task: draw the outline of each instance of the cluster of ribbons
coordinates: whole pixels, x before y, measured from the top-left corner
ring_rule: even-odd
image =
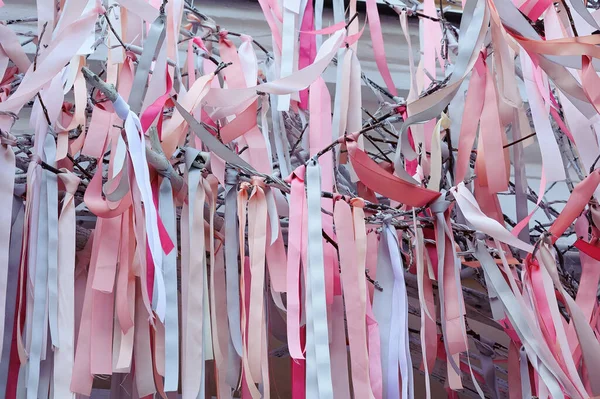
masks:
[[[323,28],[323,0],[258,0],[272,37],[272,52],[257,46],[253,38],[224,31],[185,0],[61,1],[37,0],[38,48],[32,63],[11,27],[0,23],[0,392],[2,398],[72,398],[90,395],[94,387],[111,388],[111,397],[269,398],[288,385],[289,398],[358,398],[383,399],[437,397],[431,379],[441,373],[449,398],[461,392],[480,398],[586,398],[600,396],[600,307],[596,296],[600,277],[600,210],[593,199],[600,183],[597,131],[600,96],[598,24],[582,0],[556,5],[547,0],[466,0],[457,36],[451,41],[446,20],[438,21],[434,0],[423,1],[421,57],[415,66],[407,10],[396,8],[409,52],[409,89],[406,101],[399,97],[386,58],[377,1],[367,0],[362,30],[353,0],[346,16],[343,1],[333,0],[334,24]],[[548,183],[565,181],[569,167],[582,174],[563,209],[535,245],[530,242],[527,182],[523,149],[535,134],[543,158],[538,206]],[[367,23],[376,64],[386,88],[375,89],[382,110],[402,118],[402,125],[362,120],[363,73],[358,56],[359,40]],[[498,344],[472,330],[467,321],[473,306],[465,298],[462,280],[468,267],[480,269],[489,300],[493,325],[507,334],[504,358]],[[576,233],[582,276],[576,290],[566,289],[557,241],[566,233]],[[364,137],[372,122],[392,133],[398,143],[387,148],[393,159],[373,158]],[[514,186],[517,220],[508,230],[498,195]],[[12,130],[24,107],[30,107],[31,149]],[[99,46],[108,47],[100,77],[86,67]],[[337,58],[333,94],[322,76]],[[93,215],[93,228],[77,227],[79,214]],[[282,364],[289,368],[286,382],[274,377]],[[566,166],[566,144],[579,155]],[[290,361],[274,363],[281,348]],[[543,33],[529,23],[543,17]],[[417,373],[424,374],[424,388],[414,384]],[[294,132],[289,119],[298,120],[303,130]],[[15,181],[17,165],[27,178]]]

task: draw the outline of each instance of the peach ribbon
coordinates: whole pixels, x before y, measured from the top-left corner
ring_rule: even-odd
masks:
[[[353,205],[354,213],[345,201],[341,200],[334,205],[334,220],[337,232],[343,289],[346,307],[346,317],[348,321],[348,335],[350,346],[350,352],[352,376],[352,384],[356,396],[364,398],[374,398],[370,386],[369,367],[366,336],[366,318],[365,265],[366,245],[364,219],[360,217],[362,210],[360,200],[355,201]],[[360,224],[356,224],[360,218]],[[358,206],[360,210],[356,210]]]

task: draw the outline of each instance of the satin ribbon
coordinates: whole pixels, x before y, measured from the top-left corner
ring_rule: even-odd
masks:
[[[225,239],[226,243],[225,248],[225,255],[227,288],[227,310],[231,343],[237,355],[238,361],[242,354],[242,347],[240,323],[240,299],[238,265],[238,252],[239,246],[238,242],[237,209],[237,172],[231,168],[226,168],[225,173]]]
[[[353,217],[350,207],[345,201],[341,200],[334,205],[334,221],[336,228],[340,260],[342,284],[346,308],[346,318],[348,322],[348,338],[350,346],[350,352],[352,376],[352,384],[356,396],[367,398],[373,398],[370,383],[368,357],[366,345],[366,316],[365,265],[366,238],[362,239],[365,234],[364,217],[359,224],[359,216]],[[358,208],[362,204],[358,200],[353,205]]]
[[[252,177],[252,190],[248,202],[248,243],[251,275],[250,298],[248,320],[249,325],[248,332],[248,343],[254,343],[247,346],[249,367],[253,380],[258,382],[261,378],[261,356],[264,348],[259,343],[265,327],[264,298],[265,264],[267,208],[264,190],[265,185],[263,179]],[[245,227],[240,224],[240,230]]]
[[[0,217],[0,320],[4,320],[0,324],[0,337],[4,342],[5,326],[4,321],[6,315],[5,310],[7,303],[8,276],[9,270],[10,246],[12,219],[13,215],[9,212],[4,212]],[[13,209],[13,198],[15,171],[15,155],[11,146],[16,144],[16,138],[2,135],[0,138],[0,205],[4,210]],[[4,349],[3,341],[0,345],[0,358]]]
[[[243,349],[242,360],[243,371],[242,376],[242,385],[244,388],[253,399],[259,398],[261,393],[255,385],[255,381],[250,366],[248,351],[248,347],[249,307],[252,276],[250,272],[250,263],[245,254],[245,228],[247,216],[248,191],[251,187],[249,183],[245,182],[239,186],[237,202],[238,207],[240,258],[243,262],[240,284],[242,303],[241,321],[242,331],[242,345]]]
[[[154,266],[157,271],[162,271],[163,246],[161,242],[158,223],[158,217],[156,207],[152,197],[152,191],[150,187],[150,179],[145,150],[145,141],[140,122],[136,114],[132,112],[127,104],[120,95],[114,103],[115,110],[118,116],[125,121],[125,130],[127,135],[128,143],[127,149],[132,161],[137,188],[138,188],[144,205],[144,216],[145,226],[148,232],[148,243]],[[166,304],[164,279],[161,272],[155,274],[158,281],[158,299],[156,312],[161,322],[164,321]],[[171,243],[164,245],[164,251],[168,254],[173,248]]]
[[[5,393],[9,397],[8,385],[14,381],[9,381],[9,371],[11,363],[19,363],[16,345],[16,339],[12,340],[15,333],[15,316],[17,301],[17,290],[19,286],[19,266],[21,258],[21,250],[24,225],[25,208],[22,197],[25,187],[24,186],[17,186],[13,197],[10,245],[8,249],[10,251],[7,275],[7,281],[11,282],[7,286],[5,307],[3,322],[8,328],[2,336],[4,349],[0,358],[0,391]]]
[[[27,386],[27,398],[37,398],[37,393],[40,381],[40,361],[45,358],[44,354],[46,349],[44,336],[47,332],[47,321],[46,306],[52,306],[49,296],[52,289],[49,285],[48,277],[51,264],[56,265],[57,260],[50,259],[52,252],[49,247],[51,235],[55,241],[58,235],[50,229],[57,229],[57,224],[49,226],[50,213],[57,212],[57,208],[50,210],[50,205],[57,201],[56,197],[52,200],[49,195],[56,192],[50,187],[56,184],[56,175],[47,171],[42,171],[42,177],[40,195],[40,209],[37,252],[35,268],[31,270],[35,277],[33,299],[31,338],[31,345],[29,351]],[[43,151],[47,160],[55,160],[55,143],[52,135],[46,135]],[[54,287],[54,295],[56,295],[56,287]],[[55,244],[54,251],[57,249]]]
[[[182,309],[183,318],[182,387],[182,393],[184,398],[196,399],[198,395],[203,396],[204,374],[204,361],[205,357],[204,348],[204,308],[208,305],[204,301],[205,259],[205,245],[203,212],[206,196],[201,170],[191,167],[199,151],[188,148],[186,152],[186,160],[188,187],[187,227],[187,239],[182,239],[182,245],[186,245],[187,259],[181,259],[188,262],[182,273],[185,278],[185,287],[182,291],[183,304]],[[192,243],[195,247],[192,252]]]
[[[165,359],[165,374],[164,391],[167,392],[177,391],[179,379],[179,314],[177,280],[177,254],[175,250],[164,257],[163,268],[162,272],[164,273],[166,301],[166,311],[164,327],[165,331],[165,351],[164,355]],[[172,242],[177,248],[177,225],[175,212],[175,205],[173,199],[173,193],[170,179],[167,177],[162,179],[160,187],[159,202],[159,213]]]
[[[59,176],[65,185],[66,191],[58,224],[58,240],[60,244],[58,248],[58,316],[58,326],[60,326],[59,345],[54,354],[53,390],[56,397],[74,398],[75,394],[69,389],[74,365],[75,347],[75,250],[76,240],[75,217],[75,202],[74,195],[81,180],[71,172],[64,169]]]
[[[433,289],[429,272],[426,275],[425,264],[426,260],[430,262],[425,251],[423,232],[417,228],[416,213],[413,208],[413,227],[416,234],[414,239],[415,245],[415,253],[417,273],[417,282],[419,294],[420,314],[421,318],[420,322],[421,326],[420,336],[422,344],[422,363],[425,373],[426,398],[430,398],[431,394],[430,373],[433,369],[437,351],[437,330],[436,319],[431,315],[435,313],[435,304],[433,296]]]
[[[166,33],[165,16],[159,15],[151,25],[146,39],[144,43],[143,50],[137,66],[133,82],[131,93],[128,100],[132,112],[136,114],[140,113],[146,93],[148,87],[147,82],[152,62],[157,58],[165,38]]]
[[[329,338],[326,297],[324,262],[322,231],[321,206],[321,175],[319,163],[310,162],[306,170],[307,206],[307,242],[308,260],[306,284],[307,300],[307,338],[306,342],[307,348],[307,394],[317,393],[319,398],[334,398],[333,393],[329,347]],[[311,381],[309,371],[316,372],[317,387],[309,385]]]
[[[302,237],[304,236],[303,227],[304,215],[306,211],[304,185],[305,165],[300,165],[287,180],[291,183],[288,243],[287,272],[286,293],[287,291],[287,335],[289,352],[292,359],[304,359],[303,351],[300,342],[300,312],[301,308],[300,289],[300,269],[301,255],[303,251]]]
[[[398,364],[400,367],[401,385],[402,387],[401,391],[402,399],[410,398],[414,398],[414,387],[412,365],[412,361],[410,354],[408,324],[408,299],[404,279],[404,272],[395,229],[389,224],[385,224],[384,230],[393,272],[394,280],[392,299],[392,316],[390,326],[390,332],[388,368],[388,377],[387,394],[389,398],[399,397],[398,386]]]

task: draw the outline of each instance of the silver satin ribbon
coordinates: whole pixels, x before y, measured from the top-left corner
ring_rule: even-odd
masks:
[[[597,30],[600,30],[600,27],[596,21],[590,13],[590,12],[585,5],[582,0],[572,0],[569,2],[571,6],[589,25],[593,27]]]
[[[3,337],[3,346],[2,356],[0,359],[0,393],[6,392],[6,388],[8,375],[13,334],[13,329],[15,318],[15,310],[17,295],[19,267],[21,256],[23,227],[24,223],[24,206],[23,199],[19,196],[15,195],[13,200],[12,219],[7,280],[8,282],[6,294],[5,314],[4,321],[5,331]]]
[[[373,305],[373,313],[379,325],[380,339],[380,348],[382,368],[382,394],[383,399],[390,398],[397,399],[390,396],[387,391],[388,382],[389,346],[390,329],[392,314],[393,293],[394,285],[394,275],[392,267],[387,239],[381,239],[378,250],[377,263],[377,279],[381,286],[382,290],[374,290]],[[395,381],[398,381],[397,376]]]
[[[177,276],[177,228],[175,210],[172,187],[169,178],[163,178],[160,186],[159,197],[159,214],[163,222],[165,228],[176,248],[163,258],[163,271],[165,285],[166,303],[166,311],[164,324],[165,332],[165,371],[164,392],[170,392],[177,391],[179,379],[179,330]]]
[[[314,14],[314,18],[315,30],[319,30],[322,29],[323,23],[323,14],[324,0],[316,0],[315,3]],[[320,48],[322,44],[322,36],[320,35],[316,35],[316,48]]]
[[[402,386],[401,399],[414,399],[414,385],[412,363],[409,345],[408,318],[408,301],[401,255],[395,229],[390,223],[391,218],[387,218],[383,228],[389,252],[388,253],[393,272],[392,312],[391,316],[389,342],[388,348],[389,352],[387,374],[387,398],[396,398],[400,397],[398,382],[398,366],[399,364]]]
[[[146,95],[148,78],[153,60],[157,58],[165,38],[166,30],[164,15],[159,15],[152,24],[149,31],[148,36],[144,42],[143,51],[139,59],[130,94],[128,101],[132,111],[136,114],[140,113],[145,95]]]
[[[227,168],[225,176],[225,252],[227,308],[231,342],[237,354],[235,361],[236,365],[242,355],[242,349],[240,307],[239,268],[238,258],[239,254],[237,208],[237,171],[232,168]]]
[[[488,391],[492,399],[496,399],[500,398],[496,381],[495,368],[493,358],[495,353],[493,349],[493,342],[481,336],[479,341],[475,340],[474,343],[480,354],[480,362],[483,376],[488,388]]]
[[[41,170],[42,174],[39,202],[39,210],[37,240],[37,248],[35,262],[35,274],[31,277],[34,281],[31,337],[28,364],[26,389],[27,393],[27,399],[37,399],[40,374],[40,364],[44,347],[47,330],[46,310],[48,303],[48,280],[49,254],[48,247],[49,243],[48,214],[48,180],[52,172]],[[52,135],[45,135],[44,150],[45,159],[51,162],[55,159],[55,144]]]
[[[59,348],[58,315],[58,215],[59,206],[58,201],[58,176],[53,173],[48,173],[47,175],[48,233],[48,313],[51,339],[54,346]],[[56,167],[56,144],[51,135],[48,135],[45,143],[45,154],[49,164]]]
[[[317,397],[321,399],[333,398],[329,344],[329,338],[325,286],[321,207],[321,173],[319,164],[313,159],[306,168],[308,223],[308,267],[307,302],[307,334],[306,346],[307,350],[306,365],[306,397]],[[309,368],[312,373],[316,373],[316,376],[309,376]],[[313,386],[315,378],[318,386]]]
[[[523,399],[529,399],[531,396],[531,387],[529,371],[527,355],[524,345],[519,350],[520,362],[519,368],[520,370],[522,395]]]

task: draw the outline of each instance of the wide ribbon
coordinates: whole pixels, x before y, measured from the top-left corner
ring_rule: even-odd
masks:
[[[205,352],[204,317],[205,307],[209,307],[204,301],[204,288],[206,276],[205,270],[206,266],[204,226],[204,208],[206,197],[206,193],[203,182],[202,171],[192,166],[198,152],[188,147],[185,154],[186,160],[188,187],[188,203],[186,211],[187,225],[186,238],[182,240],[182,246],[186,245],[186,265],[182,269],[182,279],[185,290],[182,286],[182,311],[183,317],[182,330],[182,393],[184,398],[194,399],[204,395],[204,371]]]
[[[64,169],[59,176],[65,185],[66,191],[58,224],[58,238],[59,242],[58,253],[58,271],[57,275],[58,281],[58,324],[60,328],[59,345],[54,354],[54,367],[53,380],[54,392],[57,397],[74,398],[76,393],[71,392],[70,385],[74,365],[75,345],[75,255],[76,237],[75,214],[75,202],[74,195],[81,180],[71,172]]]
[[[307,336],[306,340],[307,350],[307,394],[313,395],[316,393],[318,398],[334,398],[333,393],[329,347],[329,336],[327,312],[325,278],[322,230],[321,207],[321,176],[319,163],[310,162],[306,170],[307,206],[307,243],[308,259],[306,286],[307,298],[306,302]],[[317,388],[309,385],[310,380],[309,372],[316,373]]]
[[[166,312],[164,325],[165,333],[165,372],[164,391],[167,392],[177,391],[179,379],[179,330],[177,276],[177,255],[176,251],[173,251],[164,257],[162,273],[164,274],[166,301]],[[177,248],[177,227],[172,187],[168,177],[162,179],[159,196],[159,214],[173,243]]]
[[[359,217],[354,218],[350,207],[344,200],[338,200],[334,207],[334,219],[338,241],[344,302],[346,306],[346,318],[348,322],[348,337],[350,349],[352,383],[356,397],[373,398],[370,383],[366,333],[366,306],[365,273],[366,237],[362,241],[362,236],[366,235],[363,218],[360,224],[355,223]],[[353,205],[358,206],[362,205],[358,199]]]

